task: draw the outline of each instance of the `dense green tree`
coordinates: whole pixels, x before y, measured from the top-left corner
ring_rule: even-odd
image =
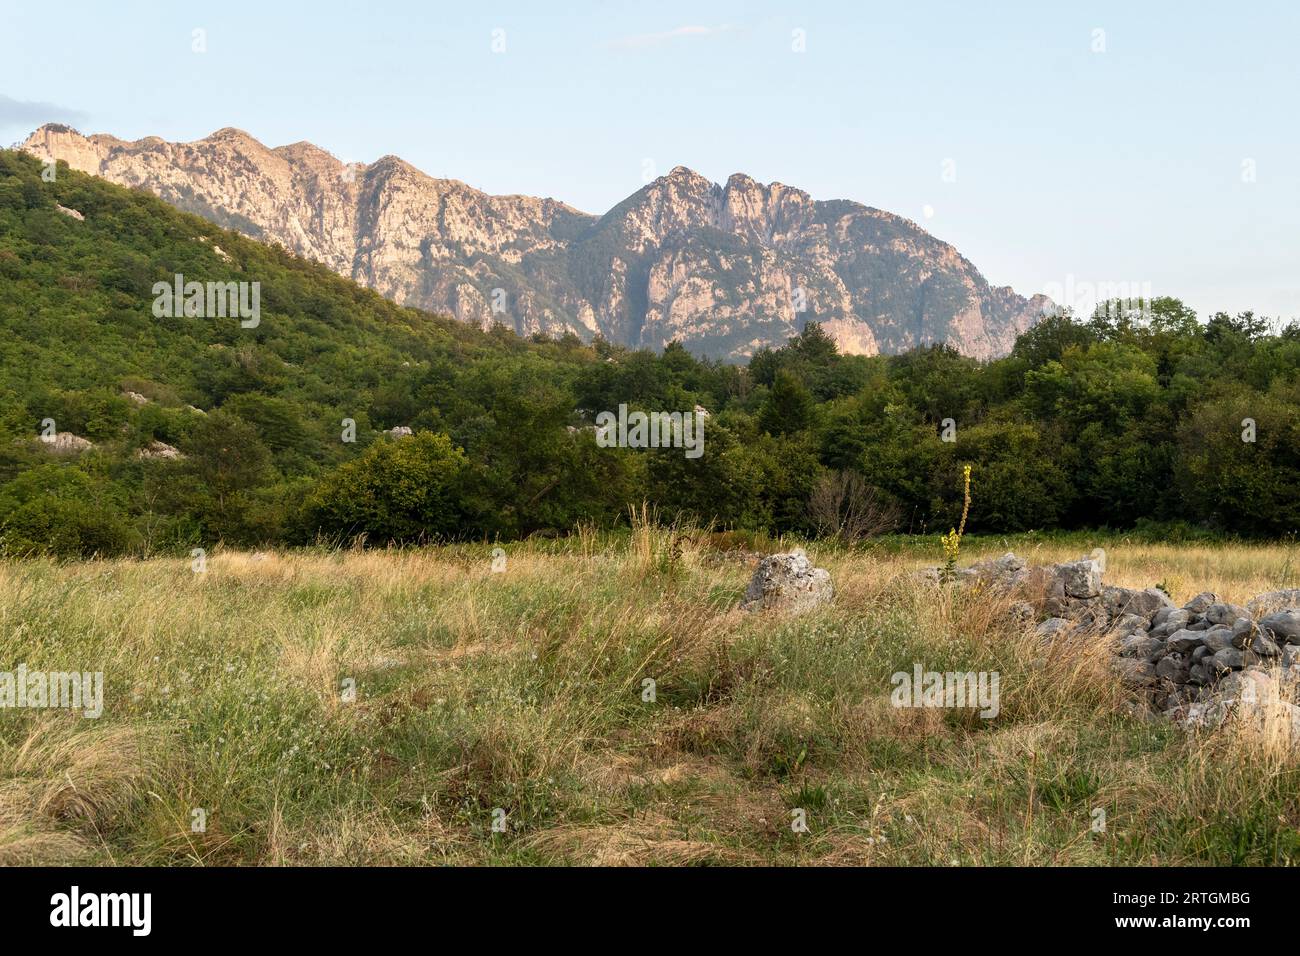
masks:
[[[452,537],[462,531],[464,517],[459,502],[468,463],[462,451],[454,446],[445,434],[421,433],[408,437],[376,442],[359,459],[342,465],[323,477],[305,500],[305,528],[313,534],[341,542],[364,534],[374,543],[434,541]]]
[[[194,507],[209,539],[253,544],[245,519],[256,489],[271,479],[270,453],[260,440],[254,427],[231,413],[218,410],[197,423],[183,446],[187,458],[183,466],[184,473],[193,479],[192,487],[195,491]]]
[[[1068,310],[1061,310],[1047,315],[1039,322],[1019,336],[1013,348],[1012,355],[1027,362],[1030,368],[1039,368],[1050,362],[1059,362],[1068,348],[1086,348],[1098,339],[1095,331],[1075,321]]]
[[[747,446],[724,424],[710,421],[705,427],[704,452],[699,458],[687,458],[682,448],[655,449],[647,452],[647,498],[655,503],[664,517],[724,526],[763,527],[761,511],[757,504],[762,478],[759,467],[747,453]]]
[[[46,554],[65,557],[113,556],[133,547],[135,534],[122,509],[119,492],[78,469],[52,464],[44,464],[29,470],[0,488],[0,556]]]
[[[1200,404],[1179,428],[1174,475],[1177,483],[1169,490],[1186,502],[1186,512],[1217,528],[1255,535],[1281,536],[1300,533],[1300,383],[1281,383],[1265,395],[1237,393]]]
[[[934,474],[932,511],[942,516],[943,522],[955,526],[961,515],[964,485],[962,469],[965,464],[972,464],[972,502],[967,525],[971,531],[1003,530],[1018,531],[1055,527],[1071,506],[1074,490],[1058,447],[1033,424],[989,421],[959,429],[955,443],[942,443]]]
[[[759,428],[771,435],[785,435],[804,430],[811,424],[813,409],[813,399],[807,388],[792,373],[783,370],[778,372],[759,414]]]

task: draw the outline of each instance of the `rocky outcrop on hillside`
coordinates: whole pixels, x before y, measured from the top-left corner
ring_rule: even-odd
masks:
[[[40,442],[44,443],[47,449],[55,454],[68,455],[79,454],[95,447],[93,442],[87,439],[69,432],[58,432],[53,434],[42,434],[38,436]]]
[[[148,460],[181,460],[187,457],[175,447],[159,440],[153,440],[147,445],[137,450],[137,458]]]
[[[617,344],[658,349],[676,338],[696,353],[735,360],[783,343],[810,319],[823,323],[846,353],[898,352],[920,344],[944,342],[980,359],[1004,354],[1051,302],[992,287],[960,253],[902,217],[848,201],[816,201],[801,190],[736,174],[721,186],[682,166],[651,182],[601,217],[586,214],[554,199],[489,195],[455,180],[432,178],[392,155],[368,164],[346,164],[308,142],[270,149],[240,130],[224,129],[193,143],[170,143],[154,137],[128,142],[103,134],[85,136],[63,125],[46,125],[31,135],[22,148],[123,185],[146,188],[174,205],[312,259],[395,300],[485,326],[500,321],[521,334],[573,332],[588,340],[597,333]]]

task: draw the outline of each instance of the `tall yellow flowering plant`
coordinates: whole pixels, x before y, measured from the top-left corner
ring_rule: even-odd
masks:
[[[944,571],[942,577],[944,581],[951,581],[955,576],[956,564],[971,502],[971,465],[967,464],[963,467],[964,497],[963,508],[959,525],[941,538],[946,560]]]

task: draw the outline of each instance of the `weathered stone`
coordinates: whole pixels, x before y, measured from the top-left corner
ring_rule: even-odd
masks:
[[[1244,652],[1237,648],[1229,646],[1215,652],[1211,660],[1217,671],[1239,669],[1245,665]]]
[[[1172,610],[1179,610],[1167,593],[1158,587],[1145,588],[1141,593],[1144,597],[1140,599],[1151,606],[1151,613],[1165,609]]]
[[[1300,589],[1284,589],[1264,593],[1257,596],[1248,602],[1247,611],[1251,616],[1258,617],[1289,607],[1300,607]]]
[[[1145,659],[1149,660],[1164,649],[1164,643],[1158,639],[1139,634],[1134,634],[1122,640],[1120,654],[1125,657]]]
[[[1068,604],[1065,615],[1075,622],[1081,630],[1087,630],[1100,635],[1108,630],[1109,616],[1099,602],[1079,599],[1067,599]]]
[[[1168,637],[1166,644],[1172,652],[1185,652],[1202,643],[1204,638],[1204,632],[1198,632],[1187,629],[1181,629]]]
[[[143,459],[156,459],[179,460],[187,457],[175,447],[158,440],[155,440],[137,451],[137,457]]]
[[[1215,603],[1205,610],[1205,619],[1212,624],[1232,625],[1238,619],[1248,617],[1246,609],[1235,605],[1223,603]]]
[[[1162,607],[1155,612],[1152,619],[1153,627],[1169,626],[1169,630],[1165,633],[1169,633],[1186,625],[1192,618],[1191,612],[1183,609],[1171,607]]]
[[[67,127],[51,125],[34,132],[23,147],[42,158],[65,159],[72,168],[176,200],[320,263],[399,302],[484,328],[502,320],[519,336],[577,331],[632,348],[660,349],[675,339],[694,353],[742,363],[760,347],[785,345],[790,328],[769,316],[787,316],[794,276],[807,298],[807,314],[824,317],[823,328],[845,354],[875,355],[926,341],[946,341],[965,355],[987,360],[1010,352],[1017,336],[1040,318],[1046,302],[991,287],[967,259],[908,219],[850,202],[825,203],[787,185],[762,184],[738,172],[721,185],[679,165],[598,218],[549,198],[489,195],[456,180],[433,178],[391,155],[369,164],[345,164],[306,142],[270,150],[247,134],[230,128],[182,145],[150,136],[129,142],[110,136],[85,137]],[[509,309],[502,309],[492,285],[510,286]],[[607,277],[597,284],[585,281],[588,274]]]
[[[1139,631],[1145,633],[1147,629],[1147,617],[1130,613],[1123,613],[1112,625],[1112,630],[1121,635],[1127,635]]]
[[[1215,691],[1221,698],[1231,700],[1241,700],[1253,705],[1266,704],[1280,698],[1280,687],[1275,677],[1266,670],[1256,667],[1253,667],[1227,675],[1221,680]]]
[[[1039,574],[1034,595],[1045,595],[1042,606],[1049,615],[1035,630],[1044,642],[1068,635],[1103,635],[1113,654],[1109,664],[1125,686],[1138,692],[1136,706],[1154,715],[1162,711],[1188,727],[1216,726],[1225,716],[1239,713],[1259,690],[1257,677],[1271,661],[1284,693],[1274,701],[1267,725],[1290,722],[1288,694],[1300,698],[1300,606],[1275,610],[1256,624],[1247,608],[1221,601],[1209,591],[1198,595],[1181,608],[1174,607],[1163,592],[1101,585],[1099,562],[1087,559],[1041,568],[1026,568],[1012,554],[968,568],[988,581]],[[1028,603],[1013,605],[1012,614],[1024,617]],[[1290,599],[1291,592],[1274,592],[1269,601]],[[1300,708],[1296,708],[1296,742],[1300,747]]]
[[[992,576],[1001,577],[1009,577],[1024,569],[1027,564],[1026,560],[1012,552],[1008,552],[997,558],[985,559],[976,563],[971,567],[984,571]]]
[[[1089,558],[1060,564],[1055,566],[1056,575],[1061,582],[1066,596],[1071,598],[1088,599],[1098,597],[1101,592],[1101,571],[1097,562]]]
[[[1028,567],[1024,558],[1009,552],[999,557],[980,560],[965,568],[956,569],[955,580],[962,586],[980,586],[996,593],[1008,593],[1023,589],[1027,592],[1033,592],[1037,578],[1040,584],[1037,590],[1040,594],[1047,581],[1045,569]],[[923,580],[941,583],[944,569],[932,567],[918,573]]]
[[[997,558],[984,559],[959,572],[959,578],[965,585],[979,584],[996,593],[1007,593],[1015,591],[1027,585],[1033,575],[1033,570],[1028,568],[1026,560],[1011,551]]]
[[[1050,640],[1067,635],[1075,629],[1076,623],[1068,619],[1057,617],[1052,617],[1040,623],[1036,629],[1036,636],[1044,640]]]
[[[1221,680],[1207,703],[1218,707],[1224,716],[1235,715],[1246,725],[1257,731],[1261,731],[1289,746],[1300,746],[1300,709],[1286,699],[1285,689],[1274,673],[1252,666],[1242,672],[1231,674]]]
[[[1289,746],[1294,748],[1300,745],[1300,707],[1287,701],[1278,701],[1273,705],[1270,724],[1270,728],[1284,735]]]
[[[1258,621],[1260,627],[1272,633],[1275,640],[1291,644],[1300,644],[1300,609],[1290,608],[1267,615]]]
[[[752,578],[740,606],[744,610],[779,609],[800,613],[830,602],[834,593],[829,573],[825,569],[814,568],[802,549],[796,549],[791,552],[771,555],[761,560]]]
[[[1138,590],[1116,586],[1105,586],[1101,592],[1104,605],[1112,617],[1119,617],[1126,614],[1140,616],[1146,621],[1159,610],[1173,607],[1167,596],[1156,588]]]
[[[1261,632],[1253,637],[1250,644],[1242,650],[1247,649],[1253,651],[1261,657],[1266,658],[1273,658],[1280,655],[1280,647],[1269,637],[1265,634]]]
[[[1012,619],[1021,624],[1027,624],[1032,622],[1035,616],[1035,610],[1033,606],[1030,602],[1020,601],[1012,604],[1010,610]]]
[[[1155,666],[1149,662],[1128,658],[1116,658],[1111,661],[1111,667],[1118,675],[1121,681],[1127,686],[1138,689],[1150,686],[1156,679]]]
[[[1101,588],[1101,599],[1108,613],[1114,618],[1118,618],[1128,611],[1129,603],[1137,592],[1133,589],[1112,585],[1106,585]]]
[[[1232,646],[1242,649],[1250,648],[1262,656],[1269,657],[1277,656],[1280,652],[1276,643],[1272,640],[1268,631],[1260,628],[1248,618],[1240,618],[1234,623],[1231,633],[1231,640]]]
[[[1211,699],[1190,704],[1183,710],[1180,718],[1176,713],[1171,715],[1187,730],[1210,730],[1220,726],[1230,711],[1231,706],[1218,699]]]
[[[1248,666],[1261,663],[1266,658],[1252,649],[1240,649],[1233,647],[1228,647],[1216,652],[1211,659],[1219,670],[1228,669],[1236,670]]]
[[[1188,678],[1190,665],[1186,658],[1180,653],[1169,653],[1155,664],[1155,672],[1158,677],[1177,683],[1185,683]]]

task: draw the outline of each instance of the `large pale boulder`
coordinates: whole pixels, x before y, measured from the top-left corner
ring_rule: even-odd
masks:
[[[830,602],[833,597],[833,586],[828,571],[813,566],[802,549],[796,549],[790,552],[774,554],[762,559],[751,580],[740,606],[744,611],[779,609],[800,613]]]
[[[1285,589],[1262,593],[1247,603],[1247,611],[1251,616],[1258,617],[1288,607],[1300,607],[1300,589]]]
[[[1292,747],[1300,746],[1300,708],[1288,700],[1286,692],[1276,673],[1252,667],[1225,676],[1212,691],[1204,691],[1202,699],[1182,709],[1174,708],[1170,715],[1188,729],[1212,729],[1234,716],[1258,732],[1262,732]]]
[[[1076,561],[1059,564],[1054,567],[1055,573],[1063,588],[1066,597],[1078,599],[1089,599],[1098,597],[1101,593],[1102,583],[1101,565],[1090,557]]]

